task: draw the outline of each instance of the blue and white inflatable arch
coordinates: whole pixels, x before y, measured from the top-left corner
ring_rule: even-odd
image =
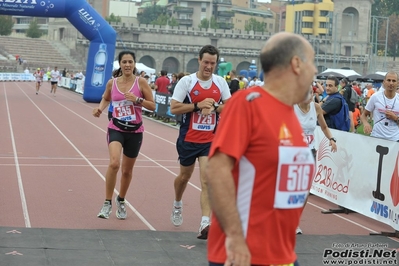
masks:
[[[107,82],[111,76],[115,51],[116,33],[114,29],[92,8],[86,0],[0,0],[0,15],[34,16],[37,17],[47,17],[66,18],[75,26],[78,31],[90,41],[90,45],[88,55],[86,73],[86,79],[84,85],[84,90],[83,99],[88,102],[100,102]]]

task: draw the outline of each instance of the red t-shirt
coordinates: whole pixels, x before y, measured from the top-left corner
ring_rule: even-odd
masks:
[[[314,170],[314,160],[308,147],[300,124],[295,114],[293,107],[283,104],[260,87],[253,87],[252,89],[237,92],[226,105],[212,144],[209,155],[210,159],[217,150],[234,158],[236,163],[232,172],[236,189],[237,209],[239,213],[243,231],[251,254],[251,263],[257,265],[275,265],[292,263],[296,260],[295,247],[296,236],[295,231],[298,226],[304,200],[307,196]],[[291,196],[286,195],[283,201],[277,197],[281,195],[280,188],[284,185],[288,188],[292,172],[290,168],[296,164],[298,158],[306,158],[306,163],[300,165],[308,168],[308,180],[301,192],[302,204],[290,207]],[[208,260],[215,263],[224,263],[226,258],[225,247],[225,236],[214,213],[213,215],[208,240]],[[288,164],[284,163],[287,149],[295,150],[289,156],[292,161]],[[280,204],[288,206],[283,208]]]
[[[169,93],[168,90],[168,86],[170,83],[170,81],[168,77],[164,76],[160,76],[160,77],[156,79],[155,84],[157,87],[158,85],[157,92],[162,93]]]

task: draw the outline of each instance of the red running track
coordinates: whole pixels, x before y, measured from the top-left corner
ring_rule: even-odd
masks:
[[[191,181],[183,197],[184,207],[184,223],[179,229],[172,225],[169,219],[174,196],[173,181],[179,170],[175,142],[178,132],[176,128],[148,119],[144,120],[145,130],[143,145],[134,170],[132,183],[126,197],[129,203],[128,218],[123,221],[117,220],[114,214],[107,220],[97,218],[97,214],[102,206],[105,188],[104,177],[108,162],[108,151],[106,143],[106,129],[108,121],[105,113],[99,119],[92,116],[92,109],[98,105],[84,102],[81,95],[59,88],[55,98],[50,92],[50,83],[44,83],[39,94],[35,95],[35,82],[1,82],[0,87],[1,136],[0,141],[0,211],[0,226],[9,227],[80,229],[151,230],[197,232],[201,216],[199,202],[200,187],[198,169],[194,173]],[[346,214],[321,214],[321,210],[335,208],[335,205],[315,196],[311,196],[301,219],[301,227],[305,234],[318,235],[343,234],[352,235],[366,235],[371,232],[394,231],[391,227],[356,213]]]

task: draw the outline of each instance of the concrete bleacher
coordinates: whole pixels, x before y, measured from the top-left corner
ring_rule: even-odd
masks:
[[[7,53],[13,55],[13,59],[3,60],[0,57],[0,71],[1,71],[2,66],[10,66],[17,67],[17,62],[14,56],[19,55],[22,59],[28,61],[22,67],[27,68],[34,69],[38,67],[44,68],[57,66],[60,71],[65,68],[69,70],[82,70],[79,66],[53,47],[48,41],[43,39],[21,38],[5,36],[0,36],[0,47],[5,50],[3,53]]]

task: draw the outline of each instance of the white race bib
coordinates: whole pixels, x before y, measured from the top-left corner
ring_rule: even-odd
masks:
[[[212,112],[211,114],[207,115],[203,115],[199,112],[193,112],[191,123],[192,123],[192,129],[202,131],[212,131],[215,129],[216,121],[216,113]]]
[[[306,147],[279,146],[279,159],[276,185],[275,192],[274,207],[280,209],[289,209],[302,208],[308,195],[314,172],[315,164],[313,156],[310,149]]]
[[[136,116],[133,102],[125,100],[121,101],[118,101],[112,102],[113,106],[113,116],[119,120],[126,121],[134,121],[136,120]]]

